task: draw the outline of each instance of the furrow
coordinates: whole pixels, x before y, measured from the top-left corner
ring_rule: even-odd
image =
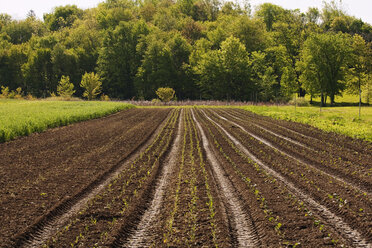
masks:
[[[316,166],[310,164],[305,161],[290,154],[284,151],[277,146],[273,144],[269,141],[254,134],[250,132],[243,127],[237,123],[227,119],[223,117],[216,113],[214,114],[219,117],[219,118],[232,124],[238,127],[246,133],[248,134],[257,140],[274,149],[285,155],[290,158],[306,166],[306,165],[310,166],[321,173],[341,182],[343,184],[345,184],[354,189],[362,193],[367,195],[368,197],[372,198],[372,192],[366,190],[361,188],[360,187],[337,176],[329,173],[323,170]],[[270,131],[268,131],[270,133],[279,137],[280,136]],[[263,129],[267,131],[267,130],[263,128],[261,129]],[[251,123],[254,125],[256,124]]]
[[[183,108],[180,114],[180,118],[177,133],[172,145],[172,148],[165,161],[163,170],[162,174],[157,183],[156,186],[155,194],[150,206],[143,215],[139,224],[136,231],[122,247],[144,247],[151,241],[154,234],[149,231],[151,227],[154,223],[160,211],[165,193],[166,193],[166,188],[170,186],[168,182],[170,176],[173,172],[176,165],[177,159],[177,155],[179,152],[181,144],[180,140],[182,135],[181,130],[183,114]]]
[[[227,204],[226,204],[231,212],[232,221],[235,227],[235,233],[239,248],[240,247],[257,247],[259,241],[256,234],[256,230],[254,230],[254,226],[251,219],[247,215],[244,211],[242,206],[235,192],[234,187],[225,174],[223,169],[216,158],[211,149],[209,142],[205,133],[199,122],[197,120],[194,114],[194,112],[192,109],[192,116],[195,123],[201,135],[202,141],[203,146],[210,164],[215,175],[221,190],[224,199]]]
[[[316,150],[310,147],[292,139],[276,133],[272,132],[272,131],[265,128],[254,123],[251,122],[249,123],[256,127],[261,129],[275,136],[283,139],[287,141],[302,147],[313,151],[317,151]],[[243,121],[244,120],[240,118],[233,115],[229,113],[225,112],[225,114],[233,118]],[[227,119],[221,116],[218,116],[221,118],[225,120],[227,120]]]
[[[15,241],[15,247],[35,248],[40,247],[65,225],[64,224],[92,199],[101,191],[116,177],[127,167],[133,162],[138,155],[145,151],[148,146],[152,143],[158,134],[168,122],[164,121],[153,133],[147,141],[139,145],[139,147],[126,158],[121,161],[110,171],[94,182],[79,194],[58,206],[47,218],[37,225],[29,232],[22,235],[19,239]],[[172,112],[168,115],[171,116]]]
[[[212,122],[223,131],[226,135],[240,150],[254,161],[270,174],[276,178],[284,184],[292,193],[296,195],[304,202],[308,205],[322,218],[333,228],[344,237],[352,243],[354,247],[364,247],[371,248],[372,245],[365,240],[358,231],[353,229],[338,216],[333,213],[324,206],[320,204],[313,199],[307,194],[305,193],[274,170],[265,164],[244,147],[240,142],[218,123],[213,120],[202,110],[201,111],[209,121]],[[265,143],[264,141],[261,142]]]
[[[249,121],[249,124],[266,131],[267,132],[272,132],[270,128],[278,129],[272,133],[275,136],[280,137],[277,135],[283,136],[282,138],[297,145],[301,146],[312,151],[318,152],[322,152],[326,149],[333,157],[340,158],[344,161],[350,163],[355,163],[355,161],[359,161],[358,166],[366,168],[370,168],[372,164],[368,161],[372,158],[368,153],[368,147],[364,152],[357,149],[358,151],[351,149],[339,144],[347,144],[341,141],[333,142],[329,142],[328,139],[320,139],[306,135],[288,128],[283,125],[280,125],[277,120],[272,119],[271,122],[267,120],[260,118],[253,118],[247,114],[245,117],[237,116],[240,113],[236,111],[223,111],[223,113],[228,115],[233,118],[237,120],[245,122]],[[283,135],[278,134],[282,132],[287,133]],[[321,148],[314,144],[320,144],[322,148]],[[295,122],[291,124],[296,125]],[[288,137],[288,135],[289,135],[294,137]]]
[[[355,147],[345,140],[351,140],[347,136],[340,139],[333,137],[329,137],[326,139],[317,136],[320,132],[324,132],[315,127],[311,128],[316,133],[310,135],[307,133],[305,134],[303,129],[306,124],[304,124],[293,122],[297,127],[303,126],[301,131],[297,130],[293,127],[288,127],[282,123],[284,120],[273,120],[276,126],[281,129],[285,130],[296,135],[302,136],[304,139],[311,140],[316,143],[320,142],[329,146],[335,147],[335,144],[341,145],[340,149],[344,150],[346,152],[355,154],[359,154],[364,152],[369,149]],[[262,116],[254,114],[259,120],[265,123],[272,125],[273,123],[270,121],[271,117]],[[243,110],[241,111],[248,112],[244,114],[237,110],[234,114],[238,113],[247,117],[251,119],[256,119],[246,114],[249,113],[253,114],[254,113],[247,111]],[[371,156],[367,156],[367,157],[371,158]]]

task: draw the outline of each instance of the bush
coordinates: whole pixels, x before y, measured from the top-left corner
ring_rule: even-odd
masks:
[[[154,105],[158,105],[162,102],[160,101],[162,100],[155,98],[151,100],[151,103]]]
[[[74,86],[70,81],[70,80],[69,76],[62,76],[57,87],[57,92],[59,96],[66,98],[70,97],[75,93]]]
[[[17,99],[21,99],[23,98],[22,94],[23,95],[22,89],[23,88],[19,87],[15,90],[11,91],[10,92],[8,87],[1,86],[2,92],[0,96],[0,98],[4,98]]]
[[[101,93],[102,87],[101,89],[102,84],[101,80],[99,76],[93,72],[91,73],[85,73],[82,78],[82,80],[80,86],[85,89],[85,93],[84,91],[83,96],[88,98],[88,100],[91,100]]]
[[[306,106],[310,106],[310,104],[304,97],[300,97],[296,99],[296,102],[295,99],[293,99],[288,103],[291,105],[295,105],[297,102],[297,106],[301,106],[305,107]]]
[[[101,101],[110,101],[110,99],[108,95],[102,94],[100,98]]]
[[[32,97],[32,94],[28,93],[26,97],[24,98],[27,100],[37,100],[37,97],[36,99],[33,95]]]
[[[166,102],[168,102],[172,100],[175,96],[175,91],[171,88],[159,88],[156,92],[156,93],[161,100],[161,101]]]
[[[9,94],[9,88],[7,87],[1,86],[1,95],[0,96],[3,98],[8,98]]]

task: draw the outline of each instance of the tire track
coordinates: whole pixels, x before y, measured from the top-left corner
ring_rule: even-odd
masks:
[[[240,150],[270,174],[276,178],[285,185],[288,189],[290,191],[297,196],[310,207],[329,225],[337,232],[347,240],[352,243],[354,247],[367,248],[372,248],[372,244],[368,243],[365,239],[363,239],[360,233],[352,228],[339,217],[332,212],[326,207],[320,204],[313,199],[307,194],[298,188],[292,183],[285,179],[285,178],[265,164],[244,147],[240,142],[218,123],[213,120],[202,110],[201,111],[208,120],[213,123],[223,131],[226,135]]]
[[[345,162],[354,162],[356,158],[356,160],[361,159],[357,156],[362,156],[362,160],[363,159],[367,161],[372,158],[367,152],[361,152],[359,148],[357,150],[341,146],[336,145],[336,144],[323,139],[319,139],[315,137],[308,136],[304,134],[291,129],[277,123],[276,119],[274,123],[264,119],[259,119],[259,124],[267,123],[263,125],[275,126],[278,129],[290,133],[295,136],[299,136],[303,139],[299,141],[291,138],[281,135],[283,139],[290,139],[297,144],[313,151],[323,151],[320,148],[315,146],[313,148],[312,144],[320,143],[324,146],[326,146],[326,149],[331,151],[332,154],[337,157],[341,157]],[[222,111],[226,114],[230,116],[235,119],[242,121],[249,121],[246,119],[242,118],[237,114],[243,114],[237,111],[233,111],[234,114],[226,111]],[[252,124],[268,132],[272,132],[267,128],[269,127],[264,127],[259,125],[255,123],[255,119],[248,115],[245,116],[249,119],[250,124]],[[370,168],[370,163],[365,163],[361,164],[357,164],[366,168]],[[334,149],[337,149],[337,152],[333,152]],[[304,140],[308,144],[303,144]],[[280,135],[274,132],[274,135]],[[346,157],[344,153],[348,154]]]
[[[214,113],[215,115],[221,119],[234,125],[241,129],[243,131],[257,140],[274,149],[285,155],[290,158],[306,166],[310,166],[314,169],[325,175],[326,175],[342,183],[347,185],[352,188],[362,193],[362,194],[366,194],[368,197],[372,198],[372,192],[367,189],[363,189],[357,185],[349,181],[344,180],[344,179],[337,176],[329,173],[314,165],[308,163],[302,159],[294,156],[284,151],[269,141],[254,134],[250,132],[243,127],[237,123],[227,119],[215,112]],[[253,123],[251,124],[254,125],[276,136],[280,137],[282,135],[277,135],[274,133]],[[285,137],[284,138],[289,141],[291,141]],[[302,146],[305,147],[306,149],[306,146]],[[203,112],[205,115],[204,111]]]
[[[152,143],[155,138],[167,123],[167,119],[172,115],[173,111],[171,111],[168,116],[153,133],[148,140],[141,144],[126,158],[121,161],[108,172],[94,182],[73,198],[69,199],[58,206],[43,220],[29,231],[24,234],[18,239],[15,242],[15,247],[35,248],[40,247],[57,232],[64,226],[64,224],[84,206],[96,195],[108,185],[112,180],[114,178],[119,175],[121,171],[130,165],[138,155],[145,151],[148,146]]]
[[[202,143],[208,159],[211,165],[214,174],[216,178],[222,192],[222,196],[227,206],[230,211],[229,215],[234,225],[235,236],[237,240],[239,247],[259,247],[259,240],[255,229],[252,221],[247,215],[244,211],[239,199],[236,195],[234,186],[232,185],[211,149],[209,142],[205,133],[199,122],[197,120],[194,114],[193,108],[191,111],[193,119],[201,135]]]
[[[279,123],[279,121],[284,121],[282,120],[278,120],[272,119],[276,122],[275,124],[279,129],[283,129],[293,134],[301,136],[306,139],[311,140],[315,142],[320,142],[329,146],[334,147],[335,143],[339,143],[340,141],[338,140],[334,140],[332,137],[333,143],[328,141],[330,140],[325,140],[319,137],[313,137],[295,130],[284,125]],[[366,151],[365,149],[362,149],[347,145],[347,142],[342,144],[347,146],[341,146],[341,149],[345,150],[347,152],[354,154],[362,153]],[[244,111],[253,114],[257,116],[260,116],[260,119],[259,120],[265,123],[272,124],[272,122],[271,122],[266,119],[271,119],[270,117],[266,116],[261,116],[260,115],[252,113],[253,112],[242,110]],[[244,115],[250,119],[254,118],[250,116],[237,110],[233,112],[236,114]],[[314,128],[316,133],[322,132],[322,131],[315,127],[311,127]],[[292,122],[298,125],[307,125],[297,122]],[[234,118],[241,119],[240,117],[234,116]]]
[[[313,151],[317,151],[316,150],[306,145],[292,139],[279,134],[275,133],[270,130],[267,129],[252,122],[250,122],[250,124],[267,132],[275,136],[283,139],[287,141],[302,147]],[[227,112],[223,112],[227,115],[238,120],[245,121],[242,118],[238,117],[235,116]],[[215,114],[219,115],[216,113],[215,113]]]
[[[183,110],[182,108],[180,115],[179,123],[177,133],[172,145],[172,148],[165,161],[163,171],[161,176],[156,184],[156,188],[154,196],[150,206],[143,215],[137,227],[136,231],[122,247],[131,247],[135,248],[140,247],[144,247],[151,242],[154,233],[150,233],[151,227],[156,220],[156,218],[160,212],[163,200],[166,190],[166,188],[170,186],[168,182],[170,177],[173,172],[176,165],[177,159],[177,155],[180,149],[180,141],[182,134],[182,126]]]

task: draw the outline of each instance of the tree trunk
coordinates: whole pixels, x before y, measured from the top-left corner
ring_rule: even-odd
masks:
[[[331,106],[333,106],[335,102],[335,95],[333,94],[330,95]]]
[[[361,94],[361,87],[360,76],[359,79],[359,86],[358,84],[359,88],[359,120],[361,117],[361,101],[362,103]]]
[[[302,88],[300,86],[299,91],[299,97],[305,97],[306,91]]]

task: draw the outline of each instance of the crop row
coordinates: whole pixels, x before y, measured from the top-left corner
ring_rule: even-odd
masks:
[[[308,146],[296,141],[296,142],[286,137],[279,135],[275,135],[270,131],[251,121],[234,120],[234,122],[238,123],[244,126],[252,133],[263,138],[276,146],[280,147],[281,150],[292,155],[293,156],[298,157],[310,164],[324,171],[328,171],[333,174],[338,175],[344,179],[364,184],[367,188],[371,187],[372,183],[370,175],[370,170],[366,167],[355,162],[355,160],[347,160],[338,155],[335,156],[332,151],[329,151],[322,148],[313,148]]]
[[[166,231],[163,235],[163,243],[169,246],[177,246],[184,245],[188,246],[203,245],[218,247],[216,219],[216,210],[214,204],[214,198],[212,194],[209,182],[209,176],[206,170],[203,156],[196,130],[193,121],[191,120],[189,110],[185,110],[185,114],[183,124],[184,129],[180,165],[177,178],[176,189],[173,197],[168,198],[173,199],[172,210],[167,220],[166,227]],[[201,224],[206,222],[210,225]]]
[[[266,240],[263,242],[273,242],[272,245],[280,243],[287,245],[295,245],[305,242],[309,244],[314,241],[317,244],[326,243],[328,239],[336,243],[337,238],[337,234],[331,234],[325,223],[321,223],[313,213],[298,198],[273,176],[268,173],[258,164],[240,150],[221,130],[217,125],[201,115],[198,117],[203,120],[205,126],[214,142],[216,148],[226,161],[226,169],[232,171],[245,185],[241,190],[250,193],[246,196],[251,205],[251,210],[259,223],[263,233],[271,233],[270,241]],[[311,232],[317,239],[308,236]]]
[[[372,211],[371,206],[371,199],[364,193],[354,190],[344,183],[334,179],[328,175],[320,173],[313,166],[294,160],[277,149],[273,148],[251,136],[249,132],[245,131],[250,127],[247,125],[243,130],[240,128],[235,128],[231,130],[240,141],[240,142],[248,147],[252,150],[254,155],[261,158],[266,164],[270,164],[274,169],[290,181],[295,184],[325,206],[342,217],[344,221],[348,223],[354,228],[362,233],[367,237],[371,235],[368,230],[369,226],[369,213]],[[220,119],[218,121],[228,127],[227,123],[222,123]]]
[[[246,147],[257,157],[266,164],[270,165],[270,167],[283,176],[290,182],[294,184],[300,189],[304,191],[314,199],[337,215],[341,216],[344,221],[364,235],[366,237],[371,236],[368,232],[369,219],[368,214],[371,209],[370,199],[365,194],[361,194],[351,189],[345,184],[327,175],[319,173],[315,168],[305,163],[302,163],[293,159],[277,149],[272,147],[253,136],[245,128],[249,128],[248,124],[243,130],[240,128],[231,128],[230,124],[216,117],[212,117],[214,121],[218,122],[227,129]]]
[[[276,120],[258,115],[255,115],[247,111],[245,111],[236,109],[227,113],[235,119],[238,118],[243,121],[256,124],[275,132],[285,135],[285,136],[300,142],[309,147],[314,148],[319,151],[326,151],[337,158],[341,158],[346,161],[352,161],[357,162],[358,165],[370,168],[372,167],[371,156],[368,152],[372,148],[371,145],[359,140],[353,140],[349,138],[320,131],[314,128],[296,123]]]
[[[173,134],[176,123],[178,119],[179,111],[175,110],[153,142],[133,162],[130,166],[117,175],[108,186],[88,202],[79,212],[75,217],[71,218],[69,222],[47,241],[44,247],[60,247],[65,245],[75,247],[84,244],[84,246],[97,247],[108,242],[111,237],[113,230],[117,230],[123,224],[121,220],[131,213],[133,214],[144,193],[154,179],[156,175],[160,162],[169,147]]]

